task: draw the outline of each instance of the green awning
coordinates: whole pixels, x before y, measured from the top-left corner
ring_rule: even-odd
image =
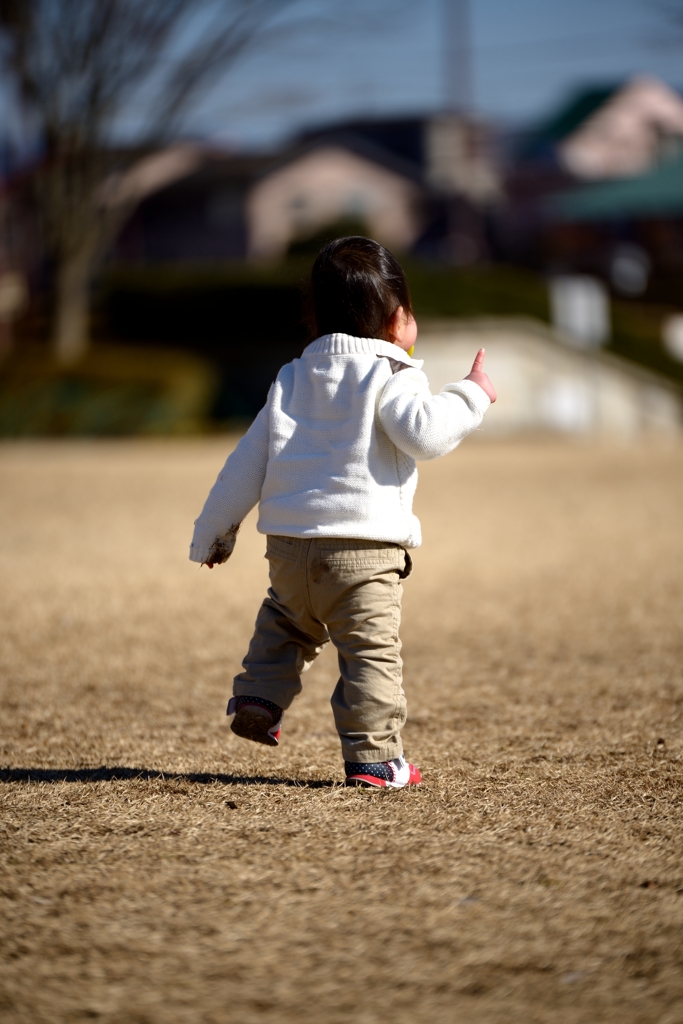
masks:
[[[653,171],[641,177],[606,181],[553,196],[546,201],[545,210],[554,219],[567,220],[600,221],[626,218],[633,219],[670,215],[675,216],[683,215],[683,153],[679,157],[662,164]]]

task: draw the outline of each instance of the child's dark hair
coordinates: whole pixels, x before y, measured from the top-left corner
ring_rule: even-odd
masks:
[[[409,316],[413,312],[408,286],[403,271],[395,257],[385,248],[374,240],[361,236],[348,236],[331,241],[319,253],[312,269],[310,302],[312,325],[315,337],[335,333],[341,333],[353,336],[386,340],[386,331],[390,319],[400,305]]]

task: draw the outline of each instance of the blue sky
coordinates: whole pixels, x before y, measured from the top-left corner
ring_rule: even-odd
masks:
[[[285,32],[290,15],[280,18],[282,32],[241,59],[194,113],[187,126],[191,134],[208,135],[244,148],[267,147],[304,126],[352,116],[397,114],[438,109],[445,103],[445,64],[448,48],[444,40],[444,0],[344,0],[341,23],[324,24],[317,19],[331,12],[337,0],[302,0],[294,10],[302,20]],[[654,73],[676,87],[683,87],[683,3],[680,31],[673,32],[660,0],[470,0],[471,83],[475,109],[486,117],[514,124],[539,117],[580,84],[618,81],[636,73]]]

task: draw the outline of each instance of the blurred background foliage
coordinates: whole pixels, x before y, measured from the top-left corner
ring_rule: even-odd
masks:
[[[0,433],[5,436],[73,434],[183,433],[219,429],[249,420],[258,412],[281,365],[300,354],[310,335],[305,313],[307,281],[315,253],[329,235],[328,230],[305,251],[303,244],[278,264],[261,268],[247,265],[174,265],[109,269],[98,278],[93,307],[93,346],[77,366],[61,367],[51,356],[45,342],[19,345],[0,369]],[[407,257],[403,260],[418,318],[530,317],[550,322],[547,279],[532,270],[506,265],[442,266]],[[676,307],[620,299],[611,302],[612,336],[607,349],[683,384],[683,365],[670,357],[661,343],[661,323]],[[40,333],[38,313],[30,326],[32,334]]]

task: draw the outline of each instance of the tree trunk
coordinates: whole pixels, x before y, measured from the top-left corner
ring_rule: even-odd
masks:
[[[60,363],[67,365],[77,362],[84,356],[90,344],[89,321],[89,288],[91,272],[91,261],[89,257],[80,254],[64,259],[57,275],[52,343],[55,356]]]

